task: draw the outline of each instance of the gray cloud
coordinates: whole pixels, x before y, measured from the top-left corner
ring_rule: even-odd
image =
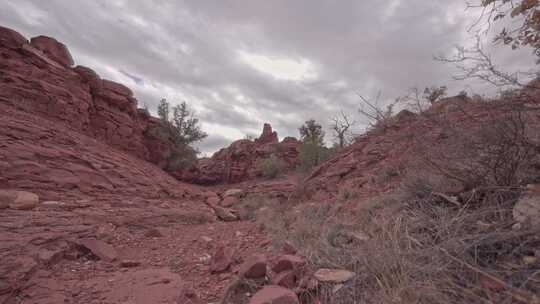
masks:
[[[305,120],[313,117],[326,126],[330,117],[342,109],[361,120],[357,115],[358,101],[355,91],[372,97],[380,90],[386,100],[405,94],[413,86],[447,85],[453,94],[464,88],[465,84],[452,81],[453,68],[431,60],[434,55],[451,54],[453,46],[469,43],[465,28],[477,12],[464,12],[465,3],[460,1],[390,0],[368,1],[346,0],[342,1],[310,0],[245,1],[241,0],[214,1],[204,0],[166,1],[136,1],[0,0],[3,8],[0,15],[3,25],[14,28],[29,37],[41,34],[52,36],[68,45],[77,63],[92,67],[104,77],[125,83],[133,89],[140,103],[154,109],[159,99],[166,98],[172,102],[187,101],[198,113],[205,129],[211,135],[199,146],[202,151],[211,152],[246,134],[258,134],[264,122],[270,122],[281,137],[297,135],[297,128]],[[242,54],[252,54],[270,60],[275,67],[281,58],[306,69],[303,74],[308,76],[295,79],[281,79],[252,66]],[[501,53],[501,61],[508,66],[528,67],[533,57]]]

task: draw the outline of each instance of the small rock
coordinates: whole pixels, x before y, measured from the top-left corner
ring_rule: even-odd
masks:
[[[284,253],[290,255],[295,255],[297,252],[297,250],[291,242],[287,241],[285,241],[282,248]]]
[[[201,196],[205,198],[218,197],[218,196],[215,192],[211,191],[205,191],[201,193]]]
[[[231,207],[238,203],[239,201],[237,197],[233,196],[228,196],[224,198],[219,204],[224,207]]]
[[[540,184],[528,184],[526,187],[528,192],[533,193],[540,194]]]
[[[216,206],[220,203],[220,199],[217,197],[210,197],[206,199],[206,203],[211,206]]]
[[[38,253],[37,257],[40,262],[46,265],[49,265],[54,263],[57,262],[62,259],[64,255],[64,251],[60,250],[53,250],[43,249],[38,252]]]
[[[117,252],[114,247],[102,241],[96,239],[90,238],[92,239],[83,239],[79,241],[79,244],[93,253],[96,256],[102,260],[109,262],[116,260],[118,256]]]
[[[537,260],[536,256],[528,255],[530,256],[525,256],[524,255],[523,260],[525,264],[530,265],[534,264],[538,261]]]
[[[239,195],[244,191],[240,189],[230,189],[226,191],[225,191],[223,195],[224,199],[225,198],[229,196],[237,196]]]
[[[163,233],[157,228],[151,228],[147,230],[145,234],[146,237],[157,237],[155,238],[163,237]]]
[[[4,190],[0,190],[0,209],[9,206],[9,208],[17,210],[29,210],[33,209],[38,206],[39,202],[39,196],[33,193],[25,191]]]
[[[206,254],[203,254],[200,258],[199,256],[199,261],[205,263],[211,259],[211,256],[210,255],[205,253]]]
[[[324,268],[317,270],[314,275],[314,276],[317,280],[321,282],[338,283],[343,283],[348,281],[354,277],[355,273],[347,270],[333,269],[327,269]]]
[[[123,260],[120,264],[121,267],[128,268],[136,267],[141,265],[141,262],[132,260]]]
[[[272,269],[275,273],[279,273],[283,271],[291,270],[295,270],[305,265],[306,263],[304,259],[298,256],[292,255],[284,255],[279,257],[277,262]]]
[[[176,301],[176,303],[181,304],[204,304],[205,302],[200,299],[197,293],[193,289],[184,287],[181,291],[179,296]]]
[[[231,209],[227,209],[219,206],[216,206],[215,209],[214,208],[217,217],[224,221],[237,221],[238,219],[238,217],[233,213]]]
[[[260,290],[250,299],[249,304],[299,304],[299,300],[295,293],[288,289],[284,288],[280,286],[272,285],[268,285]]]
[[[357,241],[362,242],[368,241],[370,238],[367,234],[361,231],[348,231],[347,234],[349,237]]]
[[[212,257],[210,261],[210,270],[212,274],[222,273],[227,271],[231,265],[233,261],[233,252],[232,248],[227,247],[223,245],[220,245]]]
[[[209,237],[205,236],[202,236],[201,239],[202,240],[207,243],[210,243],[213,239]]]
[[[265,239],[264,239],[260,242],[260,246],[263,247],[265,247],[271,244],[272,242],[272,240],[267,238]]]
[[[265,256],[261,255],[254,255],[241,265],[239,272],[240,275],[246,278],[255,279],[264,278],[266,274],[267,270],[267,261]]]
[[[291,289],[295,287],[296,283],[296,277],[293,270],[289,270],[278,273],[272,279],[272,284],[281,286],[287,288]]]
[[[540,225],[540,195],[534,195],[526,195],[520,198],[516,204],[513,209],[513,216],[515,221],[519,223],[526,224],[524,223],[534,226]]]

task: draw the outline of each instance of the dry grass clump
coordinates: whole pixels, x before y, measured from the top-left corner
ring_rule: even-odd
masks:
[[[540,227],[523,227],[518,230],[513,229],[512,208],[518,196],[519,192],[503,189],[492,189],[476,191],[457,205],[437,195],[419,196],[409,193],[395,193],[373,201],[362,209],[361,216],[347,217],[337,205],[327,204],[308,204],[297,206],[296,212],[275,211],[271,208],[260,220],[265,227],[277,240],[290,240],[315,267],[331,267],[348,269],[356,272],[357,276],[338,290],[332,285],[322,286],[318,293],[322,303],[533,303],[539,303],[540,285]]]
[[[265,212],[266,209],[271,208],[275,209],[279,207],[280,203],[278,199],[262,194],[249,194],[240,200],[241,201],[234,206],[238,211],[238,216],[243,220],[255,220],[258,213]]]
[[[418,198],[407,201],[393,217],[379,216],[374,217],[371,223],[376,228],[376,236],[362,248],[363,268],[375,280],[359,287],[366,291],[364,301],[372,303],[533,303],[539,299],[534,296],[540,292],[540,268],[538,252],[540,240],[538,227],[530,227],[519,230],[513,230],[512,209],[517,193],[505,190],[487,190],[475,194],[461,206],[457,206],[437,197]],[[524,262],[532,257],[537,258],[535,264]]]
[[[256,166],[262,176],[263,177],[269,179],[273,179],[279,176],[283,173],[286,168],[287,164],[281,159],[273,154],[268,158],[257,161]]]

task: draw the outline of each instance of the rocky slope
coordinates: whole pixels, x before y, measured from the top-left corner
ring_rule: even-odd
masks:
[[[489,146],[498,147],[497,157],[513,160],[509,155],[503,155],[504,149],[508,149],[504,137],[509,136],[507,143],[521,136],[530,140],[532,145],[540,143],[540,138],[536,131],[540,126],[540,118],[538,111],[540,101],[537,89],[531,89],[523,96],[512,99],[484,101],[474,101],[467,97],[459,96],[442,99],[421,114],[403,110],[388,121],[386,126],[380,126],[356,138],[354,143],[329,159],[311,173],[305,180],[305,193],[316,201],[346,197],[355,201],[378,196],[417,179],[436,183],[437,175],[446,175],[445,181],[453,175],[443,168],[448,164],[485,169],[484,165],[477,163],[480,159],[491,162],[492,158],[487,156],[488,151],[494,152]],[[436,185],[441,191],[452,195],[464,191],[471,190],[466,181],[458,178],[450,178],[454,182]],[[528,156],[532,164],[540,164],[537,151]],[[421,172],[425,169],[427,176],[409,176],[408,171]],[[530,87],[538,87],[532,83]]]

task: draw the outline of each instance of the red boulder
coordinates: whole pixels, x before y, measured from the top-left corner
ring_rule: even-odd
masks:
[[[69,51],[66,46],[62,43],[53,38],[45,36],[38,36],[31,39],[30,44],[36,48],[40,50],[46,55],[53,60],[67,67],[71,67],[74,63],[73,59]]]
[[[18,48],[27,43],[28,43],[28,40],[23,36],[19,33],[11,29],[4,27],[0,26],[0,45],[3,46],[10,48]]]
[[[211,258],[210,263],[210,271],[214,274],[226,272],[230,267],[233,261],[233,252],[232,248],[227,247],[223,245],[220,245],[214,254]]]
[[[240,275],[246,278],[255,279],[264,278],[266,274],[267,270],[267,261],[265,256],[261,255],[256,255],[251,257],[245,262],[241,265],[239,272]]]

